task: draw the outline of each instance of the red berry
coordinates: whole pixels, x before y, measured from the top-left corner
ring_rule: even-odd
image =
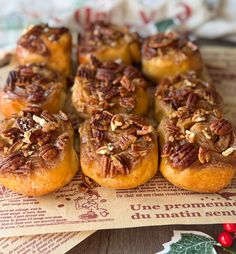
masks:
[[[233,237],[230,233],[226,232],[221,232],[219,236],[218,237],[218,242],[224,247],[230,247],[232,245],[233,241]]]
[[[223,227],[225,231],[233,233],[234,232],[236,232],[236,224],[232,224],[228,223],[229,224],[223,224]]]

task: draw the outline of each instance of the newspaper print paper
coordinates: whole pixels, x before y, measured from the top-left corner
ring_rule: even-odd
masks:
[[[95,188],[85,193],[81,192],[79,186],[82,177],[78,174],[69,185],[54,193],[43,197],[24,197],[13,192],[3,187],[0,188],[0,232],[2,237],[51,233],[60,232],[83,231],[105,229],[135,227],[158,225],[175,224],[212,224],[217,223],[236,222],[236,178],[227,188],[216,194],[199,194],[180,189],[169,183],[163,178],[159,174],[147,183],[137,188],[129,190],[111,190],[106,188],[100,187]],[[203,47],[202,53],[211,78],[219,91],[225,99],[227,116],[236,123],[236,102],[235,98],[236,94],[236,76],[234,71],[236,64],[236,49],[232,48],[214,47]],[[4,81],[3,75],[1,76]]]

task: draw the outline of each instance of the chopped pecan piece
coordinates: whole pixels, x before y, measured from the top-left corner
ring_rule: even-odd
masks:
[[[125,76],[124,75],[120,81],[121,85],[126,88],[129,92],[134,92],[135,90],[135,86],[133,82],[128,78]]]
[[[43,133],[43,135],[39,136],[37,141],[38,141],[39,146],[42,146],[50,142],[52,135],[52,133],[50,132],[45,132],[47,133]]]
[[[168,141],[164,144],[161,155],[161,157],[166,157],[170,155],[171,153],[172,148],[173,146],[172,142]]]
[[[125,87],[121,86],[119,88],[119,93],[121,97],[126,97],[130,95],[130,93]]]
[[[69,137],[68,133],[64,133],[60,135],[57,139],[55,145],[59,150],[63,150],[65,146],[68,142],[69,141]]]
[[[45,98],[44,94],[45,92],[43,88],[41,86],[34,83],[29,85],[26,88],[26,89],[28,96],[27,101],[31,102],[36,103],[42,102]]]
[[[68,116],[64,113],[65,112],[59,111],[59,115],[60,119],[62,119],[64,121],[68,121],[69,120]]]
[[[222,152],[222,155],[226,157],[230,155],[235,151],[236,151],[236,148],[231,147]]]
[[[92,127],[98,130],[103,131],[107,130],[110,124],[111,119],[113,116],[112,114],[107,111],[103,111],[101,112],[94,112],[91,119],[91,123]]]
[[[93,79],[95,76],[95,71],[92,69],[87,68],[83,67],[80,67],[77,72],[77,76],[82,77],[82,78]]]
[[[99,145],[102,144],[102,143],[104,136],[103,132],[99,130],[92,128],[91,130],[92,134],[91,132],[92,136],[92,141],[93,141]]]
[[[192,110],[193,110],[197,102],[199,97],[198,96],[198,95],[194,93],[190,93],[188,96],[186,103],[186,105],[187,109]]]
[[[232,126],[227,120],[223,119],[219,120],[215,120],[211,122],[210,126],[210,130],[216,135],[223,136],[228,134],[232,132]]]
[[[141,74],[140,73],[135,67],[131,66],[127,66],[124,70],[124,72],[123,72],[125,76],[129,79],[132,79],[141,77]]]
[[[185,134],[185,138],[187,139],[189,143],[194,143],[195,135],[195,133],[190,131],[186,130]]]
[[[32,131],[29,137],[29,139],[32,144],[37,143],[38,139],[42,134],[42,130],[41,129],[37,129],[33,131]]]
[[[111,130],[114,131],[115,131],[117,127],[119,127],[123,125],[123,117],[122,119],[121,115],[114,115],[111,120]]]
[[[131,96],[129,97],[121,97],[119,100],[119,102],[120,106],[131,110],[132,109],[134,108],[136,103],[136,99],[135,96]]]
[[[211,158],[211,154],[210,153],[206,148],[200,147],[198,153],[198,158],[200,162],[200,163],[205,164],[203,163],[207,163],[209,162]]]
[[[43,118],[44,119],[49,122],[56,122],[56,121],[55,117],[51,114],[50,115],[47,111],[43,111],[41,114],[41,115]],[[41,126],[43,126],[42,124]],[[45,124],[45,121],[44,122]]]
[[[90,58],[90,60],[93,66],[96,67],[100,67],[102,63],[94,56],[92,55]]]
[[[115,73],[112,70],[103,68],[99,68],[96,73],[96,79],[104,81],[111,81],[115,79],[116,77]]]
[[[18,140],[19,135],[22,133],[21,130],[15,127],[14,127],[7,129],[1,133],[6,137],[12,139],[14,142],[17,138]]]
[[[129,135],[129,134],[127,135],[122,135],[119,140],[119,144],[122,150],[124,150],[128,149],[129,146],[134,143],[137,139],[138,138],[133,135]]]
[[[184,143],[186,144],[181,145],[175,149],[175,150],[169,157],[169,158],[172,163],[173,167],[181,169],[187,168],[188,167],[197,160],[198,156],[198,150],[193,144],[189,143]]]
[[[171,122],[167,124],[167,130],[170,134],[174,134],[180,131],[180,128],[173,123],[171,123]]]
[[[146,135],[152,132],[153,130],[152,126],[150,125],[148,126],[143,126],[141,130],[137,130],[137,135],[142,135],[140,136]]]

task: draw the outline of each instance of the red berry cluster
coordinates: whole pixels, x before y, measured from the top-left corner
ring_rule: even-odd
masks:
[[[232,224],[228,223],[229,224],[223,224],[224,231],[219,234],[218,238],[218,242],[224,247],[228,247],[232,246],[234,239],[236,235],[236,224]]]

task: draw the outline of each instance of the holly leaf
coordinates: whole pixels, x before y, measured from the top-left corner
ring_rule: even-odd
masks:
[[[170,250],[165,254],[212,254],[214,250],[213,244],[214,245],[218,245],[218,244],[214,239],[201,235],[199,235],[191,233],[182,233],[181,235],[181,239],[178,241],[170,245]]]

